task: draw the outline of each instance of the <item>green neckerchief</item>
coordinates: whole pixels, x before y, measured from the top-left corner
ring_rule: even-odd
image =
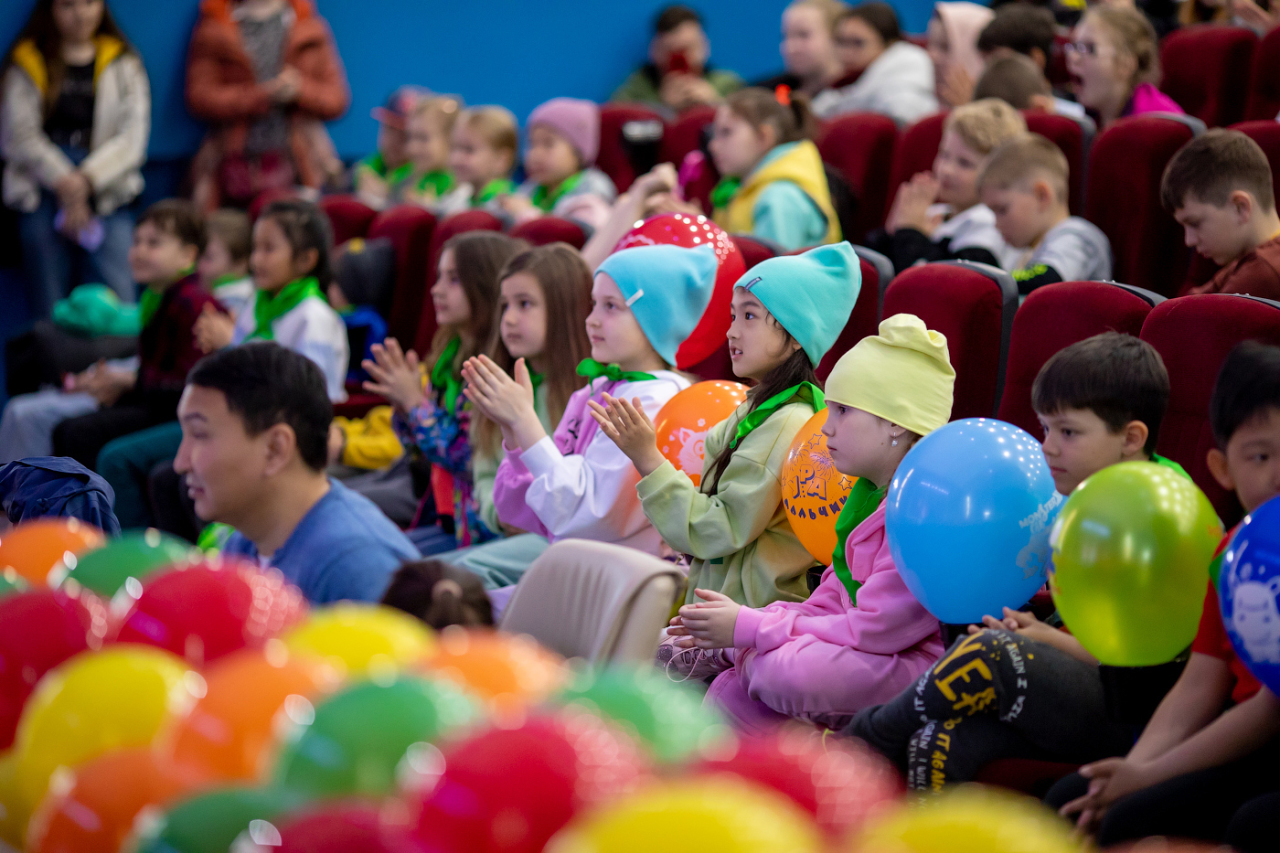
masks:
[[[577,374],[588,378],[589,383],[602,376],[606,377],[611,381],[643,381],[657,379],[650,373],[635,371],[623,371],[619,365],[615,364],[604,365],[589,357],[579,364],[576,370]]]
[[[273,323],[311,296],[325,300],[315,277],[304,277],[290,282],[274,294],[258,290],[253,308],[255,327],[246,339],[274,340]]]
[[[438,198],[443,196],[453,188],[454,184],[453,176],[446,170],[434,170],[423,175],[415,181],[414,186],[415,191],[424,194],[430,189],[434,197]]]
[[[850,595],[852,603],[856,606],[858,590],[862,584],[854,580],[846,560],[845,548],[848,537],[858,526],[878,508],[887,494],[888,486],[878,488],[866,478],[859,478],[854,484],[836,521],[837,544],[832,555],[832,568]]]
[[[1190,480],[1190,476],[1180,464],[1170,459],[1152,453],[1150,461],[1156,464],[1171,470]]]
[[[712,190],[710,198],[714,210],[724,209],[739,190],[742,181],[740,177],[727,176],[721,179]]]
[[[802,382],[775,395],[747,414],[738,425],[735,435],[729,446],[736,449],[737,444],[767,420],[773,413],[796,397],[810,404],[814,412],[821,410],[825,405],[824,393],[817,386],[809,382]]]
[[[214,291],[229,284],[246,280],[249,277],[245,274],[229,272],[216,277],[211,283],[210,288]]]
[[[501,178],[490,181],[473,194],[470,204],[474,208],[485,204],[499,196],[512,194],[516,189],[514,183],[508,179]]]
[[[536,395],[540,387],[543,383],[545,379],[545,375],[542,373],[536,373],[530,370],[530,376],[532,388],[535,395]]]
[[[580,171],[562,181],[553,191],[549,191],[545,186],[541,185],[536,186],[530,198],[531,203],[544,212],[550,212],[561,198],[574,190],[583,179],[586,171]]]
[[[413,169],[412,163],[407,162],[393,170],[389,170],[386,162],[381,152],[376,152],[360,162],[359,165],[369,169],[389,184],[394,185],[410,177]]]
[[[461,346],[461,338],[455,335],[447,344],[430,371],[430,382],[433,390],[442,393],[444,406],[450,415],[456,415],[457,403],[462,387],[461,379],[454,372],[454,362]]]
[[[139,328],[146,328],[157,313],[164,295],[163,292],[154,290],[151,286],[147,286],[140,292],[138,306]]]

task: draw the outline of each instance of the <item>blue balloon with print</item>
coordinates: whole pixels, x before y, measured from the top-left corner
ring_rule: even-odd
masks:
[[[887,496],[886,532],[894,561],[909,590],[943,624],[978,623],[984,615],[1002,616],[1002,607],[1022,608],[1046,581],[1050,554],[1049,533],[1065,498],[1057,493],[1039,442],[1024,430],[996,419],[976,418],[952,422],[922,438],[907,454],[895,474]]]
[[[1280,692],[1280,498],[1273,498],[1256,509],[1240,524],[1223,554],[1217,580],[1217,589],[1224,626],[1238,655],[1255,677],[1274,692]]]

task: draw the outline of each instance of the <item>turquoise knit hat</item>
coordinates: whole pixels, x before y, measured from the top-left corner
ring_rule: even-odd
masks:
[[[800,345],[815,367],[834,344],[847,323],[862,286],[860,262],[849,242],[817,247],[798,256],[776,257],[763,261],[747,271],[734,286],[749,290]]]
[[[671,245],[645,246],[621,250],[609,256],[595,272],[607,274],[615,281],[651,345],[666,362],[681,367],[676,360],[677,349],[694,330],[710,303],[717,270],[717,259],[713,245],[707,244],[692,249]]]

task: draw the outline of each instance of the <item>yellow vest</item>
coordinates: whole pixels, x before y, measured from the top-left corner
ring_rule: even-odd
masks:
[[[772,181],[787,180],[793,182],[812,200],[826,218],[827,228],[824,243],[833,243],[841,241],[841,231],[831,198],[821,158],[816,145],[808,140],[801,140],[789,151],[753,171],[745,179],[726,207],[715,210],[713,217],[715,222],[730,233],[751,234],[754,225],[753,210],[761,193]]]
[[[46,94],[48,83],[48,75],[45,59],[33,41],[28,39],[21,42],[14,48],[12,57],[14,64],[28,74],[43,98]],[[97,36],[94,40],[97,49],[95,57],[94,80],[95,86],[100,76],[107,66],[125,52],[125,44],[113,36]]]

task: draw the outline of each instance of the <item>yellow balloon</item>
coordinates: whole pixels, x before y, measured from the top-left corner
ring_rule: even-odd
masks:
[[[856,853],[1080,853],[1093,847],[1074,838],[1069,824],[1034,799],[973,784],[958,786],[943,794],[888,812],[868,825],[849,848]]]
[[[1148,666],[1168,662],[1191,643],[1197,631],[1208,581],[1208,565],[1224,531],[1210,503],[1192,481],[1168,468],[1147,462],[1127,462],[1108,467],[1086,479],[1065,502],[1051,536],[1053,561],[1050,584],[1056,606],[1067,628],[1101,663],[1119,666]]]
[[[61,767],[71,768],[113,749],[150,745],[170,719],[185,714],[204,689],[203,679],[179,658],[163,650],[137,645],[124,644],[79,654],[44,676],[24,709],[15,737],[16,782],[20,800],[31,812],[39,804],[54,773]]]
[[[297,654],[320,656],[326,659],[346,677],[351,677],[382,672],[394,672],[420,659],[435,648],[433,632],[422,622],[399,610],[383,606],[346,602],[313,611],[307,621],[284,636],[284,641],[289,650]]]
[[[0,752],[0,840],[16,849],[23,849],[25,832],[29,817],[28,811],[19,798],[16,786],[16,757],[12,751]]]
[[[819,833],[810,816],[782,795],[733,777],[723,776],[661,783],[578,818],[550,841],[545,853],[631,853],[635,851],[660,851],[667,853],[817,853],[823,848]]]

